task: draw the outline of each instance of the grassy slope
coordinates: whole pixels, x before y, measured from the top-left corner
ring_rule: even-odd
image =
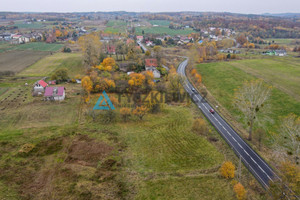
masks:
[[[296,78],[297,74],[295,74],[293,65],[289,66],[290,71],[286,70],[287,62],[283,66],[281,61],[271,60],[242,60],[244,61],[228,62],[222,62],[205,64],[201,64],[197,66],[198,71],[203,75],[203,82],[220,103],[235,116],[237,120],[243,123],[239,117],[240,113],[233,104],[232,101],[234,93],[234,89],[242,85],[245,80],[249,80],[257,78],[252,75],[245,72],[241,69],[245,69],[244,65],[252,69],[251,66],[255,69],[259,68],[259,66],[263,66],[263,69],[258,72],[260,72],[260,76],[268,78],[275,78],[274,80],[277,84],[276,75],[272,77],[271,72],[275,74],[277,73],[281,74],[280,70],[289,75],[280,77],[287,80],[289,76]],[[300,103],[295,98],[288,95],[281,90],[275,87],[272,91],[272,95],[269,102],[271,106],[272,112],[270,117],[274,120],[274,124],[267,124],[268,131],[277,132],[280,121],[280,116],[285,116],[292,112],[300,116]],[[284,87],[290,88],[290,82],[284,80],[281,82]],[[295,86],[296,89],[295,94],[299,88]]]
[[[21,76],[47,76],[51,75],[52,72],[59,68],[67,68],[69,71],[69,76],[71,77],[81,73],[82,71],[82,61],[81,54],[69,53],[57,53],[50,56],[48,56],[38,61],[38,62],[27,68],[18,75]]]

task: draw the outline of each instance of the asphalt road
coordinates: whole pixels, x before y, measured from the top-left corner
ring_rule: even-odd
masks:
[[[185,70],[188,63],[188,58],[178,66],[177,72],[182,75],[186,79],[183,81],[183,85],[186,91],[191,97],[194,102],[225,140],[234,151],[238,157],[240,157],[243,163],[262,185],[266,190],[268,187],[270,182],[274,180],[279,177],[275,174],[271,167],[246,143],[232,127],[216,112],[214,114],[210,113],[209,109],[215,109],[204,99],[202,97],[194,87],[195,92],[192,91],[193,87],[192,85],[186,77]]]
[[[147,49],[141,42],[137,42],[137,43],[143,50],[145,53],[147,50]]]

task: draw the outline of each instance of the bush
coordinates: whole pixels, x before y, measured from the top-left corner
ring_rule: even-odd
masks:
[[[203,134],[207,133],[208,132],[208,128],[206,123],[204,119],[200,118],[196,118],[198,119],[195,119],[193,123],[192,130],[198,133]]]
[[[124,122],[127,122],[131,115],[131,110],[129,108],[123,107],[125,108],[120,109],[120,114]]]
[[[102,115],[101,113],[101,119],[100,117],[101,122],[106,123],[112,123],[116,122],[117,117],[117,113],[115,111],[111,110],[106,110],[108,111],[103,111]]]
[[[244,187],[241,183],[238,183],[234,185],[234,190],[236,194],[236,196],[238,200],[242,200],[246,199],[246,191]]]
[[[232,178],[234,178],[235,172],[235,167],[232,162],[228,161],[227,161],[225,162],[224,162],[220,169],[220,174],[227,179]]]
[[[72,52],[70,48],[64,47],[63,52],[67,53],[71,53]]]

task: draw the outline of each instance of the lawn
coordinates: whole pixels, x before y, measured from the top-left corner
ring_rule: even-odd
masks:
[[[77,74],[81,74],[83,70],[81,54],[75,53],[57,53],[52,55],[51,55],[44,58],[27,68],[18,75],[21,76],[50,76],[54,70],[61,68],[67,68],[69,76],[72,77],[76,76]]]
[[[277,134],[280,123],[280,117],[288,115],[290,113],[294,113],[300,116],[300,102],[295,99],[294,97],[289,95],[280,88],[276,88],[276,84],[272,82],[280,84],[280,86],[288,88],[296,94],[299,89],[295,84],[294,89],[292,89],[293,83],[286,81],[289,77],[287,74],[290,74],[291,79],[297,79],[297,74],[299,71],[294,66],[288,66],[289,63],[283,60],[281,61],[272,60],[266,59],[268,60],[247,60],[228,62],[222,62],[202,64],[198,65],[197,69],[203,78],[203,82],[208,89],[212,94],[235,118],[235,119],[243,124],[245,128],[247,127],[241,117],[241,113],[233,104],[234,89],[242,85],[244,81],[258,78],[245,70],[244,65],[251,69],[251,66],[259,72],[259,77],[266,77],[266,81],[274,86],[269,102],[271,106],[271,112],[270,116],[274,123],[266,123],[266,127],[269,133],[273,132]],[[282,82],[276,80],[277,73],[282,74]],[[263,70],[259,70],[259,66],[263,66]],[[271,70],[274,75],[274,80],[272,79]],[[277,66],[273,64],[277,62]]]
[[[9,51],[0,54],[0,71],[11,71],[17,73],[21,71],[27,67],[33,64],[50,53],[46,52],[38,51]]]
[[[149,20],[149,21],[152,25],[165,26],[169,26],[170,22],[171,21],[165,20]]]
[[[180,30],[171,29],[168,27],[137,27],[136,29],[136,33],[138,34],[142,34],[142,31],[143,29],[146,34],[165,34],[173,36],[176,35],[187,35],[195,31],[189,28],[187,29],[178,29]]]

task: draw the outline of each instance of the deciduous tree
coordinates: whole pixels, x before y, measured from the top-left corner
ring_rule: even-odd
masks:
[[[298,162],[300,150],[300,117],[292,113],[287,116],[282,118],[281,122],[282,122],[280,130],[281,134],[280,140],[285,142],[285,146],[289,152],[290,151],[292,153],[296,163]]]
[[[234,178],[235,172],[235,167],[232,162],[228,161],[227,161],[223,163],[220,169],[220,174],[227,179],[231,179]]]
[[[243,113],[249,127],[249,135],[248,139],[252,141],[252,133],[253,127],[255,122],[259,122],[259,118],[258,113],[266,107],[266,102],[268,99],[270,95],[271,91],[271,87],[264,84],[262,80],[251,80],[253,81],[248,81],[244,82],[244,84],[235,91],[234,99],[234,103]]]

